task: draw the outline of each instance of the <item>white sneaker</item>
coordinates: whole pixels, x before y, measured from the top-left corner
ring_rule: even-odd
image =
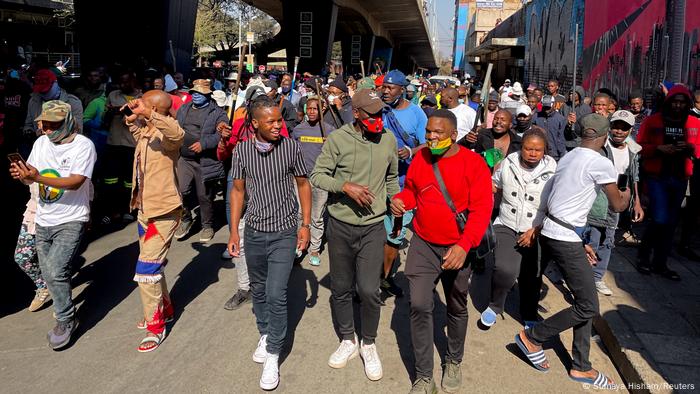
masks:
[[[365,372],[369,380],[376,381],[383,377],[382,365],[377,352],[376,344],[366,345],[363,342],[360,347],[360,355],[364,362]]]
[[[266,356],[264,361],[262,374],[259,382],[261,389],[266,390],[272,390],[276,389],[279,384],[279,354],[271,354],[266,352]]]
[[[329,357],[328,365],[333,368],[342,368],[347,365],[348,361],[358,356],[358,341],[355,335],[355,342],[348,340],[343,340],[335,352]]]
[[[267,335],[262,335],[258,343],[255,351],[252,357],[253,361],[260,364],[264,363],[268,354],[266,350],[266,347],[267,343],[266,344]]]
[[[613,294],[612,290],[601,280],[602,281],[597,281],[595,282],[596,290],[600,293],[606,296],[612,296]]]

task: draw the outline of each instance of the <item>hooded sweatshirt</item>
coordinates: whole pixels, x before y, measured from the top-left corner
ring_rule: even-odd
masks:
[[[642,146],[641,161],[645,173],[653,177],[666,176],[674,176],[681,179],[687,179],[693,174],[693,163],[692,158],[700,158],[700,119],[688,115],[682,125],[667,125],[663,115],[670,104],[669,98],[679,94],[686,96],[692,105],[693,100],[689,90],[685,86],[675,85],[669,91],[662,110],[647,118],[641,124],[637,138],[637,143]],[[692,154],[684,157],[677,155],[671,156],[665,155],[657,150],[658,146],[675,142],[673,140],[683,140],[694,149]]]
[[[377,141],[370,141],[351,124],[347,124],[329,134],[309,178],[313,185],[329,192],[327,207],[330,216],[347,224],[365,226],[383,221],[387,210],[387,200],[399,192],[397,143],[393,133],[385,129],[381,133]],[[342,191],[345,182],[350,182],[369,187],[375,197],[370,207],[362,207]]]
[[[579,96],[579,104],[573,107],[573,103],[569,101],[562,107],[561,112],[565,119],[567,119],[569,114],[573,111],[575,112],[577,120],[581,119],[586,115],[592,113],[591,107],[583,102],[585,95],[584,89],[580,86],[576,86],[574,92]],[[577,122],[570,126],[567,124],[564,133],[566,150],[569,151],[580,145],[580,124]]]

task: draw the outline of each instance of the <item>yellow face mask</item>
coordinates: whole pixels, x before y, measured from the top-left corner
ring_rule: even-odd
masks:
[[[445,153],[451,146],[453,142],[451,138],[448,138],[443,140],[429,141],[428,146],[430,150],[433,155],[441,155]]]

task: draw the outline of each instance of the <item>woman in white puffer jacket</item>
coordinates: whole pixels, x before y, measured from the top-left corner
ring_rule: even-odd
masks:
[[[537,308],[542,280],[538,262],[537,236],[546,213],[547,201],[557,164],[553,158],[545,154],[547,147],[547,137],[541,130],[530,130],[523,135],[521,150],[508,155],[492,175],[494,193],[501,195],[498,217],[494,221],[497,244],[489,264],[491,271],[491,294],[489,306],[481,315],[481,323],[486,326],[495,325],[497,314],[502,314],[507,294],[518,278],[520,297],[520,315],[527,327],[537,321]]]

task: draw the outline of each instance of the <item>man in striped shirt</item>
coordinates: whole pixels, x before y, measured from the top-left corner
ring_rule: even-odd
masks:
[[[251,109],[255,137],[237,145],[233,151],[232,164],[233,187],[231,191],[231,229],[237,230],[244,205],[244,198],[248,198],[245,216],[244,245],[253,301],[253,307],[261,337],[253,356],[255,362],[264,364],[259,386],[265,390],[274,390],[279,383],[279,355],[285,340],[287,325],[287,286],[296,251],[306,250],[310,239],[310,226],[311,190],[299,143],[280,134],[283,122],[280,110],[272,100],[264,98],[255,101]],[[236,258],[240,250],[239,231],[231,231],[228,244],[229,253]],[[298,213],[299,207],[295,193],[295,181],[298,191],[303,220],[302,226],[298,229]]]

